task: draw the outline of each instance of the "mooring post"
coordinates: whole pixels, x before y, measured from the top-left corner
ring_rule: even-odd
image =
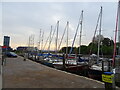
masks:
[[[111,65],[112,67],[111,62],[109,59],[108,64],[108,72],[112,71],[111,70]]]
[[[102,72],[104,72],[104,60],[102,60]]]
[[[63,55],[63,70],[65,67],[65,61],[64,52]]]
[[[102,81],[104,82],[105,86],[105,90],[115,90],[115,81],[113,72],[104,72],[102,75]]]

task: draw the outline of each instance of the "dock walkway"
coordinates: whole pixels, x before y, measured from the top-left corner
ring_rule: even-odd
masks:
[[[62,71],[54,69],[32,61],[27,59],[27,61],[23,61],[23,58],[19,56],[16,58],[7,58],[7,61],[5,66],[3,66],[3,88],[104,88],[104,84],[98,81],[94,80],[81,76],[76,75]]]

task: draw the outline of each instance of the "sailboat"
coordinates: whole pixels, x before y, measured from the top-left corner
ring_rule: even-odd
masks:
[[[66,56],[65,54],[64,58],[68,59],[68,34],[69,22],[67,22],[67,23],[62,36],[61,39],[60,43],[58,47],[58,50],[60,50],[60,47],[65,34],[65,32],[67,32],[66,45]],[[59,69],[63,69],[63,60],[59,62],[54,62],[53,64],[55,68]],[[66,66],[71,65],[75,64],[72,62],[71,64],[71,60],[69,63],[69,60],[65,60],[65,64]],[[59,60],[59,57],[58,58]],[[63,59],[63,58],[62,57],[62,59]]]
[[[82,31],[83,17],[83,10],[82,10],[81,14],[78,25],[76,31],[73,41],[71,49],[69,54],[68,57],[68,59],[70,55],[71,55],[74,44],[78,31],[80,25],[80,30],[79,35],[80,33],[79,40],[79,51],[78,56],[77,54],[75,60],[72,60],[75,62],[74,65],[70,66],[70,64],[67,68],[66,66],[66,71],[68,71],[72,73],[83,74],[87,75],[86,74],[86,72],[88,68],[88,62],[83,58],[81,58],[81,52],[80,54],[81,49],[80,51],[81,47],[80,49],[81,45],[81,41]]]
[[[75,55],[74,56],[72,55],[73,56],[68,56],[68,34],[69,22],[67,22],[66,26],[63,33],[60,43],[58,47],[58,50],[60,50],[60,47],[65,34],[65,31],[67,35],[65,36],[67,36],[66,41],[66,53],[65,53],[63,58],[62,59],[64,58],[65,60],[65,68],[63,64],[64,64],[64,60],[63,60],[59,62],[54,62],[53,64],[55,68],[60,69],[66,69],[70,66],[76,66],[77,65]],[[58,58],[59,58],[59,57],[58,56]]]
[[[51,37],[52,31],[52,27],[51,25],[51,29],[48,37],[43,48],[44,51],[47,44],[47,43],[49,39],[48,52],[49,53],[43,53],[38,56],[41,56],[40,63],[48,66],[52,67],[52,62],[51,58],[50,54],[51,56],[49,49],[50,49],[51,39],[52,41]],[[54,29],[54,31],[52,37],[54,35],[55,31]]]
[[[94,57],[91,55],[92,56],[89,61],[89,67],[90,65],[88,72],[88,77],[92,78],[93,79],[100,80],[101,81],[102,80],[102,76],[103,72],[107,71],[111,71],[111,63],[112,63],[110,59],[104,58],[100,59],[100,51],[101,37],[101,31],[102,17],[102,7],[101,7],[97,22],[97,24],[95,30],[94,36],[93,39],[93,44],[94,42],[95,35],[99,24],[99,33],[98,38],[99,36],[98,41],[98,51],[96,57],[94,54]]]
[[[101,43],[101,37],[100,36],[101,36],[101,24],[102,22],[101,21],[102,21],[102,6],[100,10],[100,12],[98,17],[97,24],[95,29],[95,32],[94,32],[93,42],[92,43],[94,43],[95,35],[96,35],[97,29],[98,28],[98,24],[100,28],[99,28],[99,36],[98,36],[99,38],[98,38],[98,52],[97,52],[97,55],[91,58],[90,58],[89,63],[91,63],[89,64],[90,65],[89,71],[88,71],[88,77],[93,78],[93,79],[99,79],[100,78],[101,81],[102,69],[101,66],[99,65],[100,63],[99,63],[99,59],[100,57],[99,57],[100,43]],[[91,56],[92,56],[92,55]],[[96,64],[95,64],[96,63]],[[91,65],[90,65],[91,64]]]
[[[68,29],[67,32],[67,40],[66,38],[67,41],[66,46],[66,50],[65,63],[65,67],[63,62],[55,63],[54,64],[55,68],[60,69],[64,69],[64,70],[69,72],[78,74],[83,73],[86,71],[87,71],[88,67],[88,63],[80,58],[80,51],[81,41],[82,29],[83,15],[83,10],[82,10],[80,18],[78,24],[74,38],[71,49],[68,55]],[[80,30],[79,45],[79,53],[76,57],[76,55],[73,55],[71,54],[73,49],[74,44],[78,31],[80,24],[81,26]]]

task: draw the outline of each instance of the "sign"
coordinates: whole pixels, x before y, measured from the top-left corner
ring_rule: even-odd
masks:
[[[114,75],[115,74],[109,75],[102,74],[102,81],[109,83],[113,83],[113,79]]]

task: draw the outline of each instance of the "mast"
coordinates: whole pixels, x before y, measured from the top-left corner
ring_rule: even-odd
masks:
[[[77,34],[81,20],[82,13],[81,13],[78,23],[75,34],[72,44],[69,54],[69,56],[72,52],[74,44]]]
[[[83,18],[83,11],[82,9],[81,18],[80,25],[81,25],[80,29],[80,33],[79,42],[79,55],[81,52],[80,53],[81,46],[81,40],[82,34],[82,30]]]
[[[68,56],[68,32],[69,26],[69,22],[67,20],[67,33],[66,44],[66,56]]]
[[[43,44],[44,34],[44,30],[42,34],[41,46],[41,54],[43,49]]]
[[[52,31],[52,26],[51,24],[51,29],[49,38],[49,42],[48,53],[50,53],[50,43]]]
[[[30,51],[31,53],[30,46],[30,37],[29,35],[28,47],[27,51],[28,49],[28,58],[29,56]]]
[[[40,44],[41,32],[41,28],[39,33],[39,37],[38,41],[39,39],[38,44],[38,48],[40,51]]]
[[[92,54],[93,42],[94,44],[95,37],[99,23],[101,14],[100,12],[97,20],[97,24],[95,28],[95,30],[92,41],[92,47],[91,47],[89,55]]]
[[[28,46],[30,49],[30,35],[29,38]]]
[[[29,50],[32,51],[33,51],[34,47],[34,36],[35,38],[34,34],[31,34],[29,37]]]
[[[98,45],[98,49],[97,56],[98,56],[97,60],[97,64],[98,64],[100,56],[99,57],[100,52],[100,48],[101,38],[101,30],[102,18],[102,7],[101,5],[100,15],[100,19],[99,30],[99,34]]]
[[[58,33],[59,25],[59,21],[57,22],[57,26],[56,37],[56,50],[55,51],[57,55],[57,50],[58,38]]]
[[[56,25],[54,29],[52,34],[51,32],[52,36],[49,43],[48,50],[50,46],[53,38],[56,30],[57,24]]]

